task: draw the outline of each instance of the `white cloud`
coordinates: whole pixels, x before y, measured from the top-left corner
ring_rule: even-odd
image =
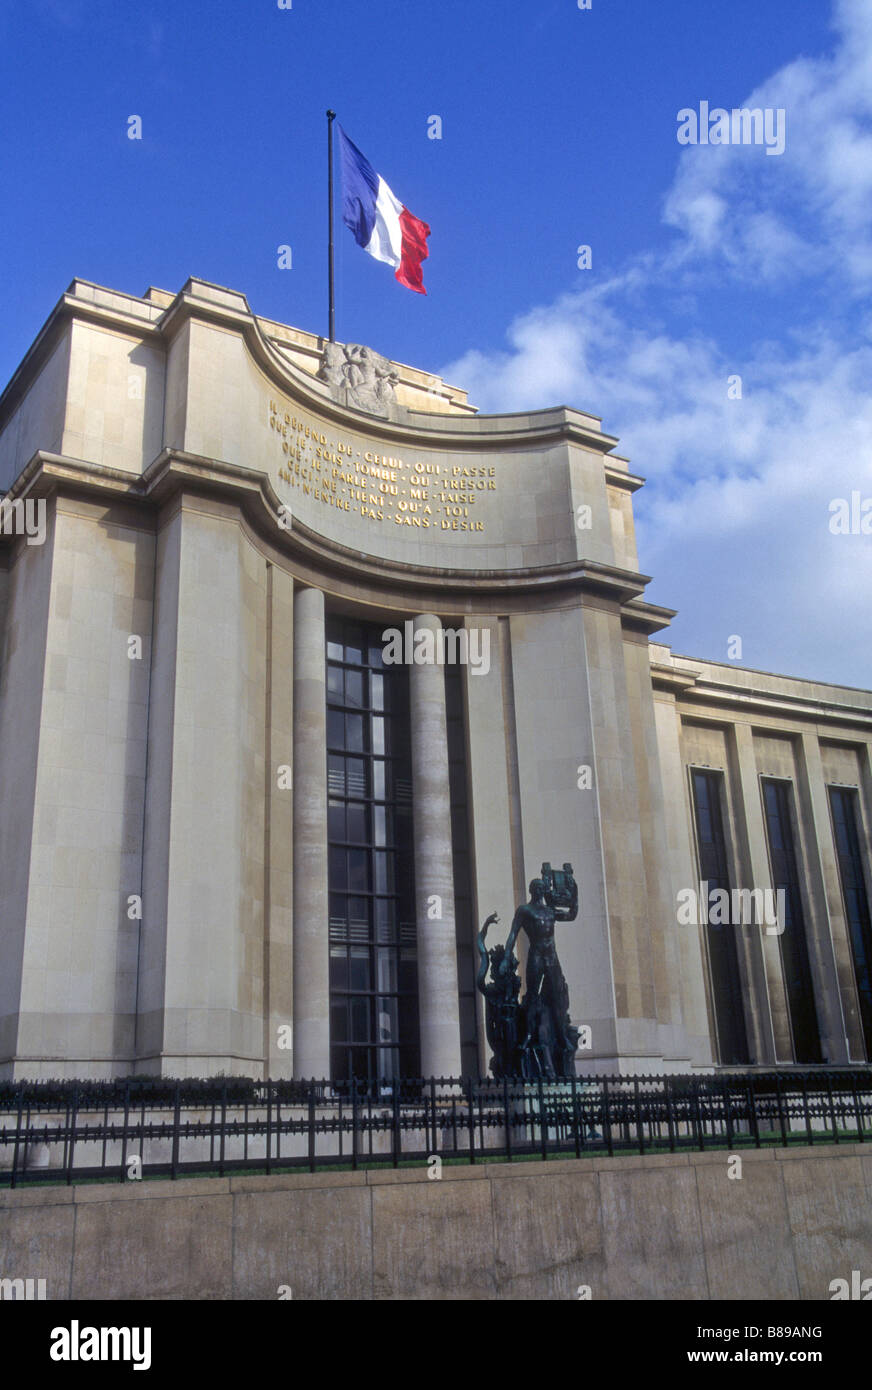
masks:
[[[830,535],[828,501],[856,490],[872,497],[872,344],[841,326],[872,279],[872,9],[867,0],[840,0],[834,12],[840,39],[831,56],[793,61],[749,95],[709,93],[712,104],[786,107],[787,151],[771,158],[761,147],[686,147],[665,200],[665,220],[682,234],[666,257],[642,256],[615,279],[568,293],[512,322],[506,351],[472,351],[444,368],[445,378],[462,384],[482,410],[520,410],[568,402],[599,415],[650,484],[635,500],[642,569],[656,576],[649,596],[681,610],[670,637],[677,649],[725,661],[728,636],[743,635],[745,664],[858,685],[872,686],[872,538]],[[750,328],[747,348],[728,354],[704,327],[704,303],[759,283],[782,290],[788,280],[791,298],[802,307],[826,284],[826,320],[798,330],[789,313]],[[688,318],[688,302],[698,304],[690,337],[663,326],[649,305],[666,301]],[[726,380],[736,373],[743,379],[743,399],[729,400]]]
[[[786,111],[786,149],[782,155],[769,156],[761,146],[695,146],[685,149],[665,206],[665,220],[684,234],[683,257],[720,256],[734,273],[776,279],[786,275],[801,276],[812,265],[850,279],[858,291],[872,283],[872,31],[869,0],[842,0],[835,10],[839,40],[832,55],[813,60],[798,57],[746,96],[738,93],[700,93],[713,105],[782,108]]]

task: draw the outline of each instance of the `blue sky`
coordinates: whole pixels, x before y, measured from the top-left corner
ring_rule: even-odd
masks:
[[[0,0],[3,318],[0,322],[0,378],[5,382],[73,275],[141,294],[150,283],[175,291],[191,273],[245,292],[254,311],[320,333],[326,329],[325,107],[333,105],[347,131],[410,209],[432,225],[425,298],[404,290],[337,227],[337,335],[448,376],[488,412],[569,403],[599,415],[649,485],[636,498],[641,568],[655,577],[648,596],[680,611],[668,639],[677,650],[726,661],[729,638],[740,635],[744,665],[872,686],[872,537],[829,533],[829,502],[857,491],[872,498],[872,311],[872,5],[866,0],[737,0],[719,5],[690,0],[596,0],[583,12],[574,0],[452,0],[294,0],[291,11],[265,0]],[[764,105],[786,109],[787,150],[774,158],[758,147],[680,147],[676,113],[703,100],[714,106]],[[293,246],[293,270],[278,270],[276,247]],[[593,269],[578,270],[576,246],[591,245]],[[129,115],[142,116],[143,140],[127,140]],[[428,116],[442,117],[443,139],[427,139]],[[727,399],[731,375],[742,376],[742,400]]]

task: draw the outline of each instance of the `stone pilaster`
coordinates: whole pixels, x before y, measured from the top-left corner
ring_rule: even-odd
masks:
[[[261,1075],[264,1067],[264,847],[266,566],[239,525],[238,514],[187,494],[159,522],[145,821],[137,1037],[137,1070],[184,1077],[215,1074]]]
[[[299,590],[294,599],[293,778],[294,841],[293,848],[293,924],[294,1073],[297,1077],[330,1077],[329,1028],[329,979],[326,721],[326,664],[324,595],[319,589]]]
[[[265,796],[266,800],[265,855],[265,1056],[270,1077],[287,1077],[293,1075],[293,1046],[288,1046],[287,1025],[293,1022],[293,887],[292,860],[293,828],[293,793],[278,772],[293,764],[293,613],[294,583],[289,573],[272,566],[268,576],[267,725]]]
[[[422,1075],[460,1075],[460,1035],[452,859],[451,827],[444,669],[440,664],[411,665],[410,679],[417,939],[421,1060]],[[441,625],[437,616],[428,613],[415,618],[415,630],[427,628],[436,634]]]

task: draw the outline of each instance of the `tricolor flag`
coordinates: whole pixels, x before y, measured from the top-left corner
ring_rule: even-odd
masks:
[[[422,262],[429,254],[425,239],[430,235],[430,227],[408,211],[339,126],[343,187],[343,220],[353,233],[358,244],[375,258],[395,267],[395,278],[406,287],[423,294]]]

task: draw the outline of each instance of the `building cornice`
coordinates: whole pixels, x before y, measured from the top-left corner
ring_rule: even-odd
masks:
[[[586,417],[568,407],[556,407],[536,412],[470,416],[440,415],[398,407],[396,420],[385,419],[334,401],[328,388],[307,373],[294,367],[272,344],[249,309],[201,298],[184,288],[163,315],[160,332],[170,341],[188,320],[204,321],[242,335],[252,358],[274,388],[323,419],[363,432],[375,439],[410,448],[457,449],[464,447],[484,452],[494,449],[541,447],[566,442],[575,443],[606,456],[620,441],[585,424]],[[625,472],[612,462],[613,482],[635,489],[645,481]]]
[[[667,690],[676,695],[695,685],[699,674],[689,668],[684,668],[661,662],[652,659],[651,664],[652,683],[655,689]]]
[[[681,692],[679,706],[680,712],[696,719],[709,717],[722,720],[726,710],[734,717],[740,711],[748,715],[771,717],[782,722],[786,719],[806,723],[828,722],[861,727],[868,731],[872,730],[872,702],[869,706],[839,702],[828,703],[799,693],[771,692],[751,687],[738,688],[700,678]],[[797,680],[791,677],[782,677],[786,681]]]
[[[105,466],[41,451],[34,455],[17,479],[9,497],[47,497],[57,493],[139,504],[156,511],[167,507],[177,497],[195,493],[234,505],[243,514],[250,529],[293,570],[297,562],[305,571],[394,592],[406,584],[447,598],[504,596],[509,606],[514,599],[543,595],[551,602],[555,597],[585,595],[619,609],[629,623],[647,625],[652,632],[666,625],[673,611],[638,602],[651,577],[592,560],[575,560],[546,566],[512,569],[446,569],[372,557],[312,530],[293,518],[290,530],[280,526],[281,502],[266,473],[168,448],[139,476]],[[14,536],[0,537],[0,546],[14,544]]]
[[[624,628],[649,636],[669,626],[677,611],[647,602],[641,598],[634,598],[627,603],[622,611],[622,621]]]
[[[719,723],[739,717],[775,720],[783,726],[785,721],[806,724],[830,723],[862,728],[868,732],[872,727],[872,694],[848,687],[832,686],[833,692],[846,697],[868,695],[868,703],[846,699],[823,700],[814,697],[801,687],[818,684],[789,676],[777,676],[745,670],[740,673],[749,680],[741,685],[715,676],[688,664],[681,664],[683,658],[663,661],[651,653],[651,671],[653,687],[675,695],[679,715],[699,721]],[[754,681],[755,676],[793,685],[795,690],[771,690]]]
[[[239,502],[255,530],[271,542],[285,543],[289,556],[297,555],[307,563],[378,586],[387,581],[392,587],[407,580],[450,595],[461,591],[482,594],[546,592],[561,589],[580,590],[607,597],[621,605],[643,592],[651,577],[589,560],[572,561],[548,566],[513,569],[454,569],[420,565],[369,556],[307,527],[294,518],[290,531],[279,526],[281,501],[267,474],[175,450],[165,450],[145,471],[141,479],[144,495],[162,506],[172,493],[187,490],[216,491]]]
[[[139,339],[169,344],[187,321],[199,321],[242,336],[252,359],[273,389],[324,420],[356,430],[396,447],[482,451],[545,448],[551,445],[573,444],[602,455],[608,484],[633,493],[640,488],[645,480],[628,471],[626,460],[612,453],[619,440],[601,431],[598,418],[565,406],[531,412],[488,415],[442,414],[396,406],[390,420],[335,402],[328,387],[296,365],[270,339],[263,325],[270,323],[255,316],[243,294],[191,278],[167,306],[164,296],[144,300],[77,280],[61,297],[0,398],[0,430],[7,415],[24,394],[72,318]]]

